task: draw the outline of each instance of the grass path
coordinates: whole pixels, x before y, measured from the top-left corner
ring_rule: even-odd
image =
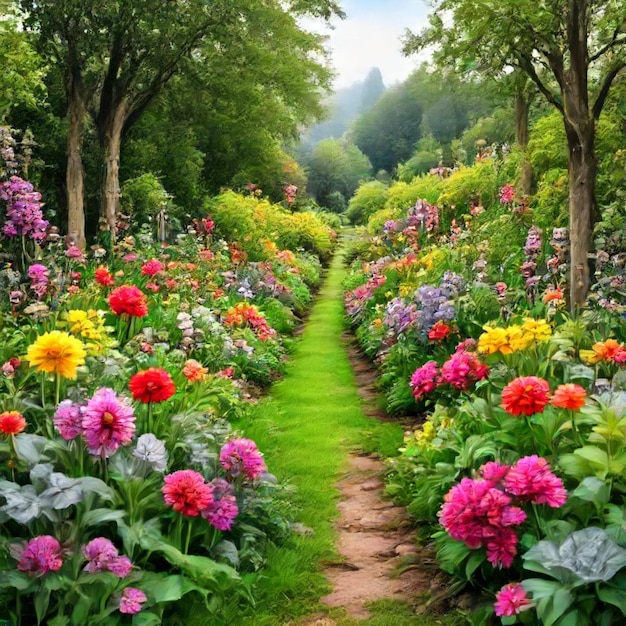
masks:
[[[335,484],[341,471],[347,467],[348,452],[353,449],[377,450],[385,455],[394,453],[402,439],[402,430],[398,425],[381,423],[364,416],[349,360],[341,339],[343,329],[342,282],[346,273],[338,253],[333,261],[300,340],[295,347],[284,379],[272,387],[271,396],[259,403],[248,422],[241,425],[247,437],[253,438],[264,452],[269,470],[282,481],[294,486],[295,518],[314,532],[310,535],[296,535],[285,545],[271,549],[266,567],[255,591],[257,606],[228,615],[225,622],[229,626],[283,626],[317,610],[330,611],[319,604],[319,598],[330,590],[321,570],[323,562],[336,561],[334,521],[337,516],[338,493]],[[405,609],[385,605],[389,621],[366,621],[370,625],[396,624],[440,624],[444,622],[409,617],[399,618],[397,612]],[[350,620],[334,613],[336,624],[354,624]]]

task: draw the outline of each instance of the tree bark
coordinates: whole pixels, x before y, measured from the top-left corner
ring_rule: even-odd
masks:
[[[102,136],[105,164],[105,170],[101,214],[107,229],[115,238],[117,217],[120,209],[120,196],[119,168],[122,133],[128,109],[127,100],[123,99],[107,119],[107,124],[103,131]]]
[[[528,161],[526,155],[529,139],[529,101],[523,93],[517,93],[515,96],[515,136],[516,144],[523,153],[517,185],[520,196],[527,196],[531,194],[533,173],[531,164]]]
[[[85,230],[84,197],[84,174],[82,158],[82,146],[83,124],[85,109],[78,89],[74,87],[69,90],[68,115],[69,125],[67,141],[66,191],[68,216],[67,229],[68,236],[75,245],[83,249],[86,245]]]

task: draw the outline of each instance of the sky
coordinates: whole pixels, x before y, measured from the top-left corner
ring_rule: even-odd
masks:
[[[323,33],[329,36],[329,46],[332,51],[332,63],[336,71],[335,88],[341,88],[363,80],[372,67],[378,67],[381,71],[386,87],[403,80],[424,60],[416,55],[408,58],[404,57],[401,52],[401,40],[406,28],[419,32],[427,23],[427,18],[430,8],[425,0],[344,0],[340,2],[347,16],[345,20],[332,19],[333,29],[321,29]]]

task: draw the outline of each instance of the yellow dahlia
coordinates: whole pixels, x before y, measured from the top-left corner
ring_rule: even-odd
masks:
[[[532,334],[535,341],[540,342],[546,341],[551,337],[552,333],[551,327],[547,321],[542,319],[538,320],[535,320],[531,318],[526,318],[522,328],[526,332]]]
[[[31,366],[37,367],[37,371],[43,371],[49,373],[57,373],[65,378],[76,379],[76,371],[78,366],[84,364],[86,353],[82,342],[65,332],[55,330],[42,335],[29,347],[25,358],[29,361]]]
[[[518,325],[512,325],[506,329],[507,331],[507,337],[510,348],[513,353],[528,348],[534,341],[533,333],[527,332],[525,328]]]

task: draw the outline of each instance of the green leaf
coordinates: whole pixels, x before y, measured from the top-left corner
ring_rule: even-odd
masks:
[[[160,616],[154,613],[146,611],[141,611],[133,616],[132,621],[133,626],[158,626],[162,624],[162,620]]]
[[[465,574],[467,579],[470,580],[473,574],[486,560],[486,554],[482,551],[478,552],[474,552],[467,561],[465,569]]]
[[[550,598],[558,590],[562,588],[558,582],[541,579],[530,578],[522,581],[523,588],[529,593],[532,594],[533,600],[538,600],[542,598]]]
[[[617,589],[598,584],[596,586],[596,590],[598,597],[601,601],[619,608],[622,613],[626,616],[626,591],[621,589]]]
[[[33,601],[38,622],[38,624],[45,623],[44,619],[46,616],[50,600],[50,590],[44,588],[40,588],[34,595]]]
[[[97,508],[86,512],[83,516],[83,523],[87,526],[93,526],[112,521],[119,521],[125,518],[126,512],[122,510],[115,510],[103,508]]]
[[[585,446],[574,451],[575,455],[579,456],[588,461],[593,465],[603,470],[608,470],[609,464],[609,459],[607,453],[599,448],[594,446]]]
[[[543,613],[537,612],[544,626],[552,626],[567,610],[573,603],[574,599],[569,590],[561,588],[556,590],[552,598],[552,602],[548,604],[548,610]]]
[[[585,478],[571,494],[573,496],[585,501],[591,502],[598,507],[608,503],[610,499],[610,486],[606,482],[595,476],[590,476]]]

